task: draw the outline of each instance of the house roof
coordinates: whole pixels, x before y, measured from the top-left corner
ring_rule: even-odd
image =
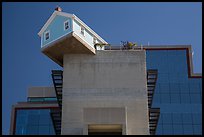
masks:
[[[88,30],[91,34],[97,38],[103,43],[108,44],[104,39],[103,39],[89,27],[75,15],[73,14],[66,13],[64,12],[54,11],[53,13],[47,21],[44,26],[43,26],[38,34],[40,37],[41,37],[43,33],[47,28],[52,21],[57,15],[62,16],[68,17],[73,19],[80,23],[80,25],[81,25]]]

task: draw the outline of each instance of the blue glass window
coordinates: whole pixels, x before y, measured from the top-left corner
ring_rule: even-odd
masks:
[[[21,109],[23,110],[18,109],[16,115],[16,127],[15,134],[18,135],[55,135],[54,129],[52,121],[50,114],[50,110],[48,109]]]
[[[160,81],[160,83],[168,83],[169,82],[169,78],[168,73],[158,73],[158,81]]]
[[[37,125],[35,126],[28,125],[26,128],[26,134],[29,135],[38,135],[38,126]]]
[[[201,135],[202,131],[201,125],[202,123],[202,117],[201,113],[202,109],[202,78],[188,78],[188,74],[186,50],[146,50],[147,69],[158,69],[158,77],[156,85],[155,93],[153,99],[153,106],[159,107],[161,112],[160,117],[158,130],[157,130],[156,134],[169,134],[173,135],[173,134],[177,135],[186,134],[197,134]],[[172,112],[172,123],[171,122],[171,116],[167,116]],[[160,98],[158,97],[160,93]],[[172,124],[172,129],[171,127]]]
[[[38,125],[39,123],[39,115],[28,115],[28,123],[30,123],[32,125]]]
[[[180,92],[180,86],[179,85],[181,84],[175,83],[176,84],[170,83],[170,87],[171,93],[175,93],[179,94]]]
[[[188,84],[180,84],[180,92],[185,94],[189,93],[189,89]]]
[[[171,94],[171,103],[180,103],[180,94]]]
[[[191,125],[185,125],[184,123],[183,128],[184,135],[193,135],[193,126]]]
[[[50,117],[49,117],[46,115],[40,115],[39,118],[39,124],[42,125],[49,125],[50,123]]]
[[[161,103],[170,103],[170,94],[161,94]]]
[[[193,120],[193,124],[202,124],[202,117],[201,113],[194,113],[192,114]]]
[[[192,118],[191,113],[183,113],[182,115],[184,125],[185,124],[192,124]]]
[[[173,128],[171,124],[163,124],[163,135],[172,135],[173,133]]]
[[[46,126],[39,126],[39,135],[48,135],[49,133],[49,125],[44,125]]]
[[[181,124],[175,124],[177,125],[173,125],[173,134],[176,135],[182,135],[183,133],[183,128]]]
[[[16,123],[19,125],[23,125],[26,124],[27,117],[23,115],[19,115],[17,121],[16,119]]]
[[[18,135],[22,135],[26,134],[25,131],[26,133],[25,126],[23,125],[17,125],[16,128],[16,133],[14,134]]]
[[[176,124],[182,124],[182,114],[178,113],[173,113],[172,115],[173,119],[173,123]]]
[[[192,103],[201,103],[201,98],[200,94],[190,94],[191,102]]]
[[[190,86],[190,92],[193,93],[200,93],[199,90],[200,92],[200,88],[199,84],[189,84]]]
[[[185,103],[190,104],[190,95],[188,94],[181,94],[181,103],[183,104],[187,104]]]
[[[164,125],[165,124],[172,124],[172,117],[171,113],[162,113],[162,117]]]
[[[170,89],[169,88],[169,84],[165,84],[164,83],[160,84],[160,93],[164,94],[165,93],[169,93]]]
[[[202,133],[202,125],[193,125],[193,130],[195,135],[201,135]]]

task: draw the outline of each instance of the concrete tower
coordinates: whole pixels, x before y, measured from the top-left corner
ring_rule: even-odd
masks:
[[[136,135],[149,135],[149,121],[147,89],[146,58],[145,50],[104,50],[104,46],[101,46],[109,44],[104,40],[74,14],[62,12],[62,9],[58,7],[51,16],[38,34],[41,38],[41,49],[43,54],[44,54],[63,68],[63,71],[53,71],[53,79],[59,106],[61,110],[59,113],[58,118],[61,120],[58,124],[60,126],[59,131],[61,135],[96,134],[113,134]],[[55,128],[57,129],[57,117],[56,115]],[[99,46],[93,46],[98,44]]]

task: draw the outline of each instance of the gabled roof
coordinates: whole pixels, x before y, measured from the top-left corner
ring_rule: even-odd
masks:
[[[53,13],[42,28],[38,34],[40,37],[41,37],[43,33],[47,28],[52,21],[57,15],[62,16],[68,17],[73,19],[80,23],[80,25],[81,25],[85,28],[90,32],[103,43],[108,44],[105,40],[104,40],[96,33],[82,21],[76,16],[76,15],[63,12],[55,11]]]
[[[73,14],[66,13],[57,11],[54,11],[53,13],[47,21],[38,34],[40,37],[42,34],[47,28],[54,18],[58,15],[64,16],[72,18],[73,16]]]

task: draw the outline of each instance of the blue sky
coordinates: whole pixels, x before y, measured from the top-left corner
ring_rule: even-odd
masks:
[[[193,60],[194,72],[202,73],[202,3],[178,3],[160,3],[156,2],[152,3],[130,2],[126,3],[122,2],[113,3],[85,2],[87,3],[78,2],[64,3],[60,2],[48,3],[44,2],[14,3],[3,2],[2,5],[2,29],[3,27],[2,36],[2,86],[2,134],[9,134],[10,122],[11,106],[17,102],[21,102],[26,101],[27,93],[28,88],[32,86],[52,86],[51,75],[51,69],[62,69],[47,57],[41,53],[40,44],[40,38],[37,34],[50,16],[54,12],[54,8],[58,5],[62,8],[64,12],[75,14],[105,40],[109,43],[115,45],[120,44],[120,41],[126,41],[126,40],[139,43],[145,45],[149,42],[152,45],[187,45],[191,44],[194,52]]]

